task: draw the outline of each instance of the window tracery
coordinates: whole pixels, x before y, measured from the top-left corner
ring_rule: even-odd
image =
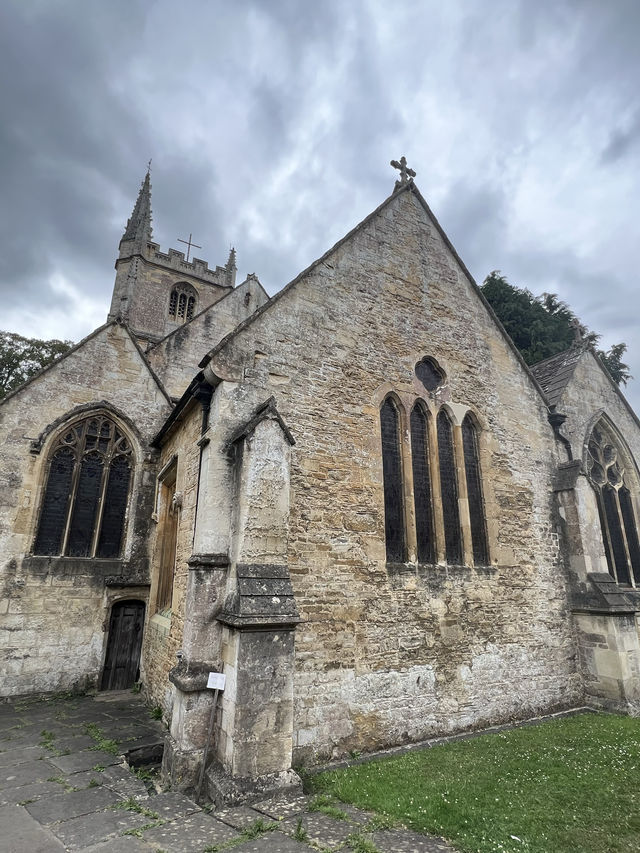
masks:
[[[52,447],[33,552],[37,555],[83,557],[116,558],[121,554],[125,518],[129,495],[133,460],[132,448],[127,438],[114,421],[105,415],[99,414],[73,423],[60,434]]]
[[[195,291],[191,286],[185,282],[176,285],[171,292],[169,302],[169,318],[180,323],[187,322],[192,319],[195,314],[197,299]]]
[[[624,455],[612,434],[601,421],[593,429],[587,445],[586,467],[588,476],[596,494],[604,548],[609,572],[618,582],[625,585],[640,586],[640,545],[628,473],[625,469]]]

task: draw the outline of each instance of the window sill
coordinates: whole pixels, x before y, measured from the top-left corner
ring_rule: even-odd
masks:
[[[441,563],[430,564],[422,563],[406,563],[386,562],[387,574],[391,577],[416,576],[425,578],[449,576],[458,578],[467,575],[470,579],[473,574],[487,576],[494,575],[497,571],[497,566],[470,566]]]

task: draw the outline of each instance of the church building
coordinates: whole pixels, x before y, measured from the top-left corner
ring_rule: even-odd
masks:
[[[152,240],[150,176],[147,172],[120,245],[108,322],[0,402],[0,696],[130,688],[139,683],[151,704],[161,705],[168,728],[163,763],[164,778],[176,789],[190,790],[198,779],[214,695],[206,686],[210,671],[224,673],[207,776],[208,794],[218,802],[296,782],[294,767],[584,705],[640,714],[640,540],[640,421],[591,349],[579,340],[568,350],[528,369],[421,194],[403,157],[394,190],[368,217],[270,299],[254,273],[238,283],[235,250],[221,267],[159,245]]]

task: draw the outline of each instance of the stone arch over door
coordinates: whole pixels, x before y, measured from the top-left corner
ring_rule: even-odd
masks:
[[[145,602],[139,599],[115,600],[111,609],[107,646],[101,681],[101,690],[120,690],[132,688],[139,677],[140,661],[145,613]]]

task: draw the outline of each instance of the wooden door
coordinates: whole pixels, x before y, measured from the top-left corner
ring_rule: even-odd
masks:
[[[140,601],[131,600],[118,602],[113,605],[111,614],[106,656],[101,685],[101,690],[119,690],[131,688],[138,679],[143,630],[145,605]]]

